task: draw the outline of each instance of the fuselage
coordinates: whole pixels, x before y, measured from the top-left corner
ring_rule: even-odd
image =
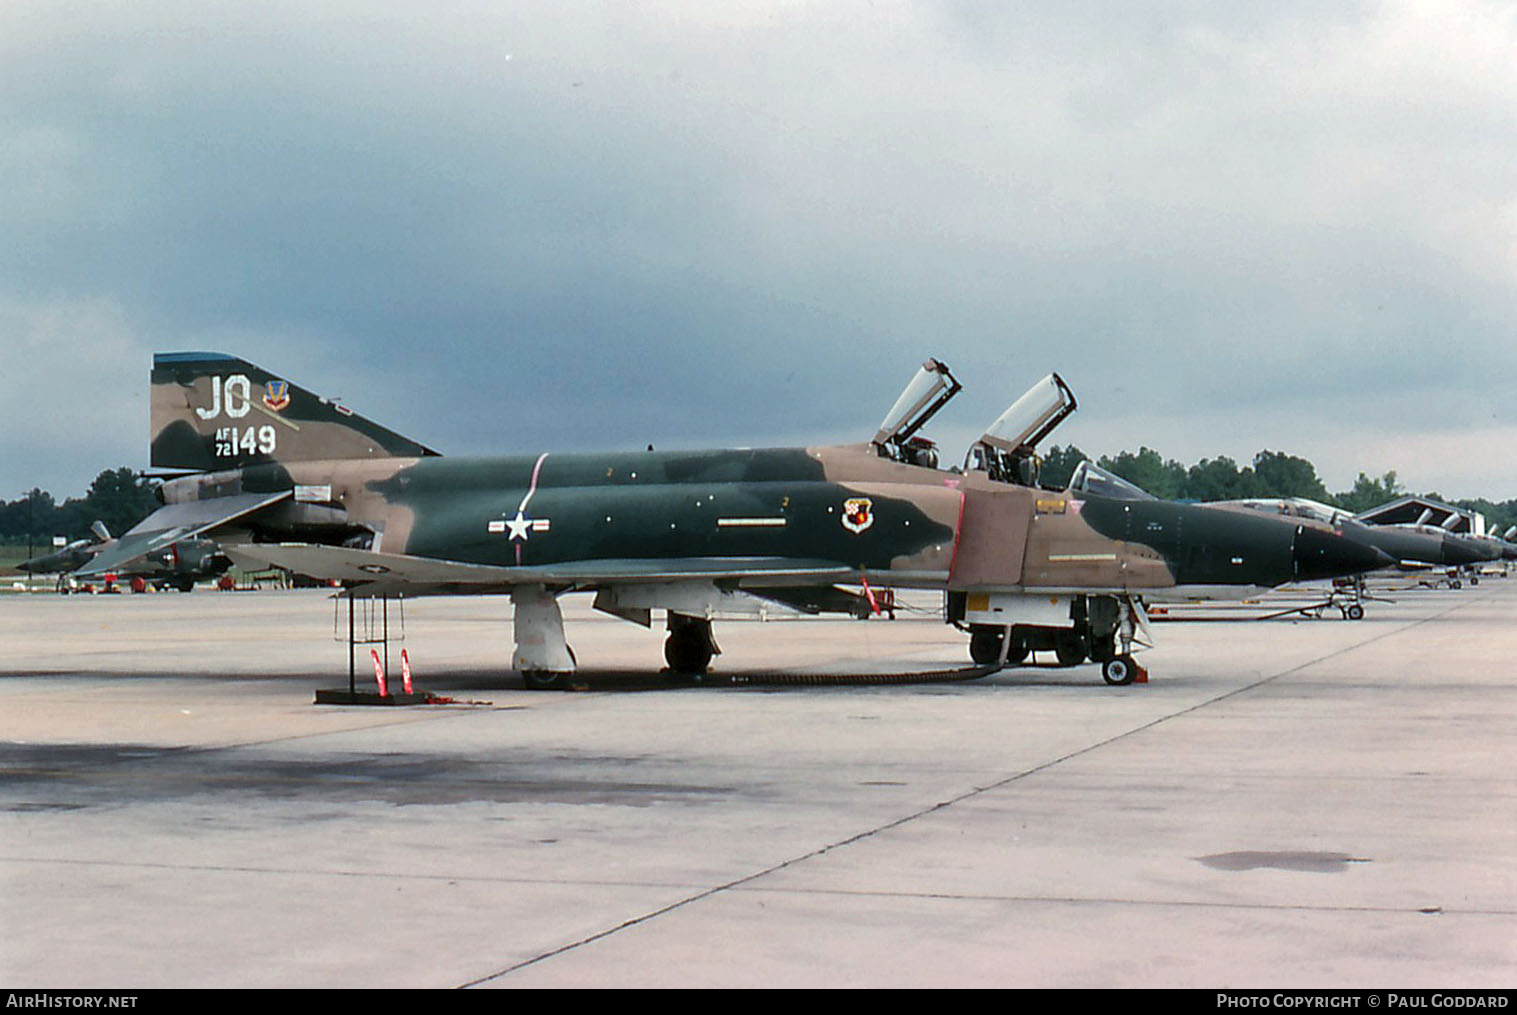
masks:
[[[1160,597],[1270,587],[1289,581],[1366,570],[1386,562],[1374,550],[1288,519],[1170,502],[1116,500],[995,482],[983,475],[931,469],[882,458],[869,444],[825,447],[675,452],[555,453],[486,458],[440,457],[297,462],[256,466],[166,482],[165,498],[169,503],[231,494],[291,491],[290,497],[244,522],[255,539],[322,541],[449,561],[509,567],[598,560],[685,559],[800,562],[848,568],[868,581],[905,587],[1043,591],[1128,590]]]

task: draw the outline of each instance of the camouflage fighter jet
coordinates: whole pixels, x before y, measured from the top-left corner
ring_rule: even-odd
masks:
[[[1482,563],[1517,559],[1517,549],[1487,530],[1484,514],[1423,497],[1410,495],[1401,497],[1361,513],[1356,518],[1376,530],[1414,532],[1443,540],[1451,564],[1474,573]]]
[[[112,551],[111,558],[119,563],[113,570],[105,571],[85,566],[101,555],[114,550],[117,542],[102,522],[98,520],[90,527],[95,539],[75,540],[53,554],[18,563],[17,569],[33,574],[60,574],[60,591],[68,591],[64,583],[69,575],[76,572],[109,576],[113,581],[139,579],[160,589],[173,587],[185,592],[191,591],[197,582],[218,577],[230,568],[232,562],[214,541],[194,538],[174,540],[160,546],[150,547],[134,557],[120,558]]]
[[[1128,683],[1138,673],[1131,646],[1146,625],[1143,602],[1168,597],[1235,596],[1303,577],[1327,577],[1380,567],[1388,558],[1369,547],[1283,518],[1158,501],[1138,502],[1036,488],[1034,446],[1075,404],[1067,386],[1052,374],[1004,413],[973,448],[966,471],[935,468],[935,449],[916,432],[959,386],[945,366],[929,359],[870,442],[857,445],[687,452],[536,453],[483,459],[446,457],[246,361],[215,353],[157,354],[152,375],[152,465],[192,473],[163,483],[165,505],[88,566],[95,571],[178,538],[213,537],[234,557],[343,583],[353,596],[508,593],[514,605],[515,667],[534,688],[559,685],[577,666],[565,638],[558,596],[593,591],[597,609],[650,627],[654,609],[666,613],[665,658],[675,673],[701,673],[716,651],[710,619],[720,616],[760,616],[783,609],[852,612],[873,587],[944,590],[949,619],[969,630],[973,658],[993,664],[1011,655],[1014,628],[1058,634],[1068,652],[1099,660],[1108,683]]]
[[[1488,559],[1486,551],[1468,539],[1441,528],[1426,526],[1368,524],[1350,513],[1306,498],[1287,497],[1283,498],[1252,498],[1209,503],[1218,507],[1234,507],[1274,513],[1333,528],[1348,537],[1376,547],[1391,556],[1402,570],[1414,570],[1427,565],[1455,568],[1463,567]]]
[[[48,574],[64,574],[74,571],[89,561],[111,542],[112,538],[103,523],[97,520],[90,528],[94,538],[85,538],[71,541],[53,553],[19,562],[14,566],[19,570],[33,575]]]

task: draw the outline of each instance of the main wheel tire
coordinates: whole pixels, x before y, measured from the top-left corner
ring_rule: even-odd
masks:
[[[1137,675],[1137,665],[1130,655],[1119,655],[1108,660],[1103,664],[1102,673],[1104,681],[1111,685],[1122,686],[1131,684]]]
[[[1080,635],[1071,633],[1057,635],[1054,648],[1057,660],[1061,666],[1074,666],[1084,662],[1087,656],[1085,641]]]
[[[982,630],[972,631],[969,646],[970,658],[978,665],[987,666],[996,664],[1000,658],[1003,636],[1001,632]]]
[[[562,672],[543,670],[523,670],[522,674],[525,685],[529,690],[556,690],[564,688],[567,683],[567,674]]]
[[[709,638],[701,628],[693,626],[671,632],[665,643],[665,658],[670,670],[680,674],[697,676],[705,674],[713,654]]]
[[[1355,603],[1348,606],[1345,611],[1345,617],[1350,620],[1361,620],[1364,616],[1364,610],[1362,605]]]

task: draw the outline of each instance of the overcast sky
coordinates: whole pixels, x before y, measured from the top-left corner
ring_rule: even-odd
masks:
[[[573,2],[5,2],[0,5],[0,339],[7,382],[0,397],[0,499],[38,487],[77,496],[102,468],[147,465],[147,383],[153,351],[200,349],[236,353],[450,454],[527,453],[553,449],[746,446],[865,440],[925,355],[946,360],[967,386],[935,430],[950,461],[1023,389],[1054,369],[1074,387],[1081,409],[1051,439],[1097,455],[1147,445],[1181,462],[1272,449],[1310,458],[1332,491],[1393,468],[1408,488],[1501,500],[1517,497],[1517,8],[1508,3],[1129,3]]]

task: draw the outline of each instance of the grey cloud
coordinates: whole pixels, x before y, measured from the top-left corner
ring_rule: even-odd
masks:
[[[111,307],[112,335],[142,360],[128,377],[95,379],[116,413],[140,414],[147,360],[155,348],[221,347],[334,392],[406,432],[453,452],[661,443],[689,446],[865,436],[920,358],[940,354],[971,381],[956,416],[979,422],[1050,368],[1076,382],[1088,451],[1161,444],[1162,420],[1240,418],[1197,454],[1243,457],[1284,443],[1245,421],[1354,418],[1408,430],[1406,481],[1437,486],[1439,466],[1412,437],[1420,416],[1387,406],[1428,405],[1481,426],[1503,407],[1467,393],[1466,378],[1498,376],[1512,366],[1515,56],[1512,21],[1489,6],[1149,5],[534,5],[267,4],[209,8],[185,3],[139,9],[10,5],[0,16],[0,211],[0,297],[26,323],[48,307]],[[76,490],[107,465],[42,433],[36,453],[5,455],[12,486],[66,454]],[[1325,457],[1332,425],[1293,428],[1292,453]],[[1517,496],[1517,471],[1501,471],[1480,494]],[[57,410],[41,397],[5,409],[35,420]]]

